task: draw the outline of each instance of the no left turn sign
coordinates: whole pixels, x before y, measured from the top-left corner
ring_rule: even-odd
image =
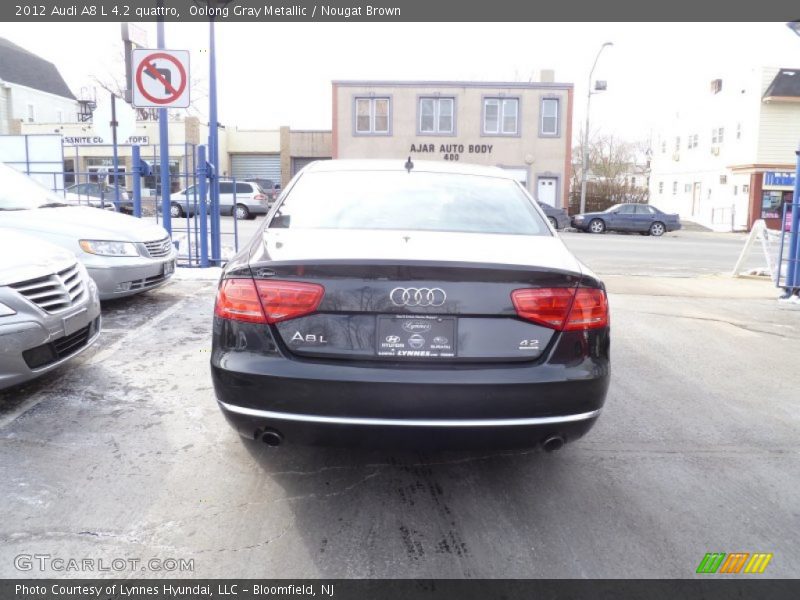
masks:
[[[190,103],[189,64],[189,52],[185,50],[166,50],[140,49],[132,50],[132,61],[134,86],[132,101],[133,106],[139,108],[187,108]]]

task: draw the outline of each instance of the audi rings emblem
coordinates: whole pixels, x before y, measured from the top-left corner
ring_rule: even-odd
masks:
[[[395,287],[390,294],[390,299],[393,304],[397,306],[420,307],[438,307],[444,305],[446,298],[446,293],[440,288],[409,288]]]

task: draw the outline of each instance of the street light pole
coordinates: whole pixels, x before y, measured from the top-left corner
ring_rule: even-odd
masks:
[[[588,149],[590,121],[590,107],[592,94],[597,93],[592,91],[592,82],[593,74],[600,56],[605,48],[613,45],[613,42],[605,42],[600,48],[596,56],[589,75],[586,111],[586,118],[583,143],[582,144],[582,161],[581,184],[580,212],[585,213],[587,180],[588,160]]]

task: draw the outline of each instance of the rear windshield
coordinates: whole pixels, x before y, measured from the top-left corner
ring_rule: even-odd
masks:
[[[514,181],[508,179],[460,174],[394,171],[342,171],[303,174],[290,191],[270,224],[271,228],[332,229],[390,229],[526,235],[548,235],[549,231],[530,199]]]

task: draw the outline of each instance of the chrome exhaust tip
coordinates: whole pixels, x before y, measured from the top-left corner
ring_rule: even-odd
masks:
[[[559,435],[555,436],[552,436],[546,439],[543,443],[543,449],[547,452],[552,452],[556,451],[560,449],[564,446],[565,442],[564,438]]]
[[[261,441],[265,443],[268,446],[273,447],[277,447],[281,444],[283,440],[283,436],[279,431],[270,429],[265,431],[261,435]]]

